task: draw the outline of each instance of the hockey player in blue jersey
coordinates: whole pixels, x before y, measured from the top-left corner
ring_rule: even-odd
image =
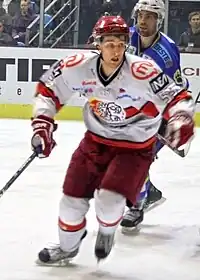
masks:
[[[188,86],[187,81],[181,77],[180,58],[180,54],[178,49],[174,42],[166,35],[159,31],[163,23],[165,12],[165,7],[162,0],[139,0],[133,10],[132,17],[134,18],[136,25],[131,28],[132,35],[130,41],[129,52],[145,58],[154,60],[159,65],[163,72],[172,78],[178,84],[183,84],[187,88]],[[134,206],[128,203],[129,209],[122,220],[121,225],[125,231],[134,228],[143,221],[144,210],[154,204],[159,204],[162,200],[162,192],[156,188],[151,182],[149,178],[147,178],[146,182],[141,192],[137,202]],[[155,93],[164,85],[164,81],[161,80],[154,88]],[[164,145],[158,140],[155,151],[156,154]],[[167,115],[165,120],[163,118],[163,124],[161,127],[160,134],[164,133],[165,125],[167,121]]]

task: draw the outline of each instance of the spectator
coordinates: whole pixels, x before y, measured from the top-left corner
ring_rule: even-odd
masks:
[[[39,14],[39,8],[37,4],[36,5],[35,1],[32,1],[28,0],[29,9],[30,13],[35,14]]]
[[[20,1],[18,0],[11,0],[11,1],[8,5],[8,14],[13,17],[18,13],[20,12]]]
[[[102,15],[106,13],[114,15],[114,4],[112,0],[104,0],[103,4],[102,5],[102,11],[101,9]]]
[[[0,17],[6,14],[6,10],[3,8],[3,0],[0,0]]]
[[[0,22],[1,20],[4,24],[4,32],[9,33],[11,36],[12,34],[12,18],[6,11],[3,7],[3,0],[0,0]]]
[[[16,44],[16,43],[10,35],[4,31],[4,25],[3,21],[0,21],[0,46],[15,46]]]
[[[85,44],[92,31],[92,29],[98,18],[106,13],[107,13],[111,15],[120,15],[122,14],[124,18],[130,19],[132,9],[136,0],[88,0],[86,1],[80,1],[81,6],[80,10],[79,27],[79,44],[83,45],[84,44]]]
[[[30,14],[28,10],[29,9],[29,5],[28,1],[24,1],[22,0],[20,4],[20,13],[16,15],[13,19],[13,26],[12,35],[15,40],[19,42],[25,43],[25,41],[26,29],[31,22],[36,18],[36,15],[34,14]]]
[[[17,14],[21,13],[20,12],[20,0],[11,0],[11,1],[8,5],[8,13],[13,17]],[[31,14],[39,13],[39,8],[37,4],[36,5],[35,1],[27,0],[22,0],[28,4],[28,12]]]
[[[187,48],[185,49],[189,51],[193,48],[200,48],[200,12],[197,11],[195,12],[190,13],[188,19],[190,27],[185,32],[181,34],[179,41],[179,44],[180,48]]]
[[[5,32],[11,35],[12,37],[12,17],[7,13],[5,14],[4,15],[0,17],[0,20],[2,20],[4,24],[4,28]]]

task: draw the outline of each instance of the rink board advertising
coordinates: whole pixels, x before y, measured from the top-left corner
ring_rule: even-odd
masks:
[[[27,48],[16,48],[2,47],[0,50],[0,102],[1,110],[0,117],[20,117],[24,118],[29,117],[25,111],[32,103],[32,98],[34,93],[35,85],[38,79],[42,74],[45,71],[56,61],[66,56],[71,55],[77,52],[81,52],[84,50],[64,49],[49,49]],[[183,53],[181,56],[181,65],[184,77],[187,77],[190,83],[190,90],[195,100],[197,100],[197,105],[196,112],[200,113],[200,54],[191,54]],[[67,116],[65,112],[62,112],[62,119],[80,119],[80,107],[82,107],[85,101],[83,97],[77,94],[70,101],[68,109],[68,114],[70,111],[70,116]],[[18,116],[17,110],[21,111],[22,115],[23,116]],[[2,112],[6,110],[6,115]],[[23,108],[24,113],[22,113]]]

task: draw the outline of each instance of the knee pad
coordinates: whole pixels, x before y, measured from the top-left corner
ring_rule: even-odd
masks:
[[[80,229],[84,227],[86,223],[85,216],[89,208],[89,203],[88,199],[72,197],[71,196],[63,195],[60,202],[59,209],[59,225],[62,230],[67,231],[75,231]]]
[[[89,208],[89,202],[87,199],[77,198],[65,195],[64,194],[60,201],[59,214],[59,235],[60,245],[61,249],[67,252],[71,252],[78,248],[80,244],[82,238],[85,233],[86,221],[85,216]]]
[[[95,202],[95,209],[98,221],[103,225],[107,227],[112,226],[110,227],[115,226],[119,223],[122,218],[124,211],[126,203],[126,201],[125,197],[118,193],[104,189],[99,189],[101,190],[96,190],[94,194]]]

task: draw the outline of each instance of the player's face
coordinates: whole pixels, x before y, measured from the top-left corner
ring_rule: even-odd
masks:
[[[157,15],[155,13],[146,11],[139,11],[138,14],[137,18],[137,22],[139,30],[140,35],[144,37],[148,37],[154,35],[156,33],[157,29]]]
[[[99,47],[99,49],[101,52],[103,59],[104,63],[110,67],[114,69],[118,67],[121,63],[123,59],[124,53],[126,48],[126,44],[125,39],[123,35],[121,39],[120,37],[110,36],[105,36],[102,42]],[[123,38],[125,40],[122,40],[122,38]]]

